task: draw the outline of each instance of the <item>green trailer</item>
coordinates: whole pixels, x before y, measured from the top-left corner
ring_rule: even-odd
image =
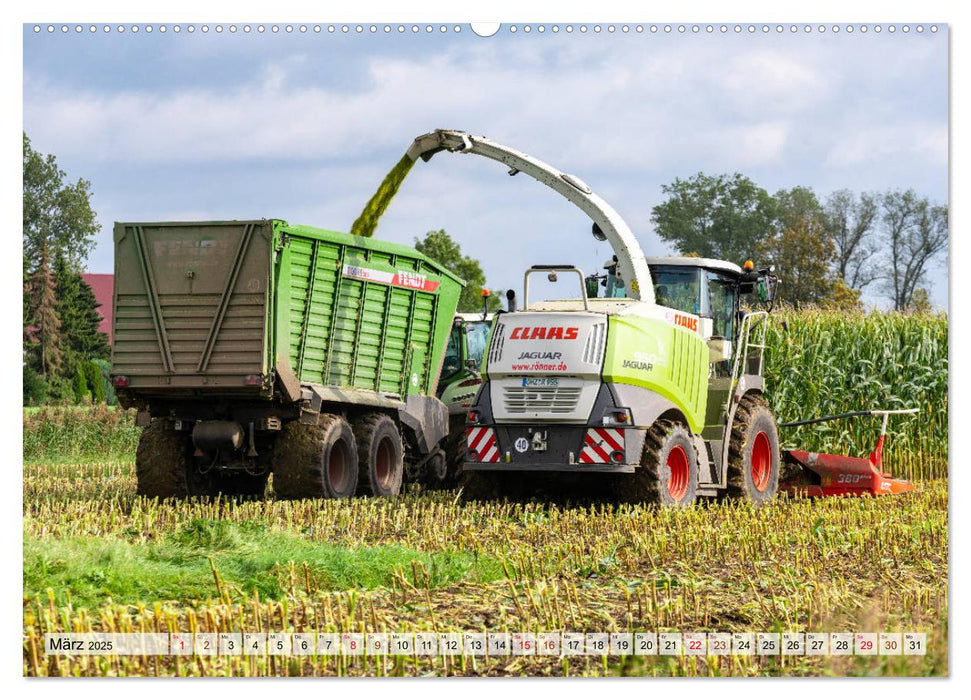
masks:
[[[411,247],[268,219],[248,221],[116,223],[114,320],[111,376],[122,406],[138,408],[137,421],[145,427],[136,458],[139,493],[161,497],[225,493],[262,496],[272,471],[274,492],[281,497],[346,497],[359,493],[395,495],[404,480],[442,471],[440,443],[448,431],[448,409],[434,396],[463,281]]]

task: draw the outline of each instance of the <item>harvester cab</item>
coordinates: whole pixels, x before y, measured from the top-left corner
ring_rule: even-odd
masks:
[[[440,130],[417,138],[406,155],[411,161],[426,160],[441,151],[480,155],[507,165],[510,175],[525,173],[567,198],[591,218],[596,239],[609,242],[615,255],[605,267],[604,296],[592,296],[590,279],[572,265],[535,265],[524,273],[522,305],[495,318],[482,372],[483,383],[467,415],[465,471],[467,496],[493,489],[492,481],[540,472],[617,475],[628,497],[671,505],[686,505],[703,495],[714,496],[726,492],[760,502],[775,496],[780,459],[775,421],[762,395],[761,369],[766,313],[761,311],[740,315],[739,297],[745,273],[733,264],[696,258],[656,259],[654,263],[665,284],[656,284],[648,261],[625,220],[584,182],[533,157],[485,139],[460,132]],[[567,299],[535,300],[530,297],[530,280],[537,274],[565,284],[576,278],[580,292]],[[666,306],[656,302],[658,292],[673,294]],[[725,367],[716,373],[712,355]]]

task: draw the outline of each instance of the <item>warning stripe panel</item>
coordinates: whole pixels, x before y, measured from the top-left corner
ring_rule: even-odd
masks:
[[[499,448],[494,429],[486,427],[471,427],[467,429],[468,460],[483,463],[490,463],[499,462]]]
[[[579,462],[585,464],[605,464],[610,463],[610,454],[615,451],[624,451],[625,447],[624,431],[622,429],[592,428],[587,430],[584,440],[584,445],[580,453]]]

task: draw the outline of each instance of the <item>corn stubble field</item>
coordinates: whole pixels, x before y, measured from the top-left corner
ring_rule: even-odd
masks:
[[[681,511],[587,501],[461,503],[455,491],[412,491],[396,500],[226,502],[212,501],[159,502],[135,497],[133,452],[138,433],[125,411],[24,411],[24,674],[33,676],[96,675],[286,676],[547,675],[769,676],[784,675],[947,675],[948,667],[947,318],[867,315],[855,319],[815,312],[786,316],[787,332],[777,320],[769,342],[768,386],[780,421],[869,407],[920,406],[922,416],[893,423],[887,468],[918,483],[914,492],[895,498],[780,500],[762,509],[728,502],[709,502]],[[269,631],[273,632],[484,631],[927,631],[927,656],[783,657],[253,657],[47,657],[41,648],[45,631]],[[866,455],[879,427],[874,418],[824,431],[782,432],[785,444]]]

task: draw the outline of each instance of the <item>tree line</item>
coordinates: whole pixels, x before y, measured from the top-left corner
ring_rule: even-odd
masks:
[[[71,183],[53,155],[45,155],[34,150],[28,137],[23,134],[23,392],[25,405],[42,403],[48,400],[78,402],[113,402],[113,392],[107,377],[109,350],[107,335],[99,331],[100,317],[94,293],[81,274],[95,235],[101,229],[90,204],[91,184],[82,177]]]
[[[843,307],[860,306],[860,295],[865,289],[884,296],[896,311],[925,311],[930,309],[928,286],[933,264],[939,262],[948,245],[948,207],[935,203],[911,189],[856,193],[847,189],[836,190],[822,201],[810,187],[798,186],[771,194],[743,174],[700,174],[662,186],[666,200],[653,208],[651,219],[661,239],[674,245],[680,253],[740,262],[751,258],[761,265],[773,265],[781,280],[779,298],[797,307],[807,304],[833,304]]]
[[[661,239],[674,245],[681,254],[735,261],[756,260],[760,266],[773,265],[781,279],[780,299],[793,305],[818,304],[859,308],[863,289],[885,295],[896,311],[929,311],[928,277],[948,246],[948,209],[909,189],[855,193],[843,188],[821,200],[810,187],[785,188],[772,195],[742,174],[700,174],[662,186],[666,200],[653,208],[651,219]],[[100,227],[91,206],[91,183],[83,178],[70,182],[53,155],[36,152],[23,134],[23,300],[24,404],[48,401],[113,401],[113,392],[107,378],[109,353],[107,335],[98,331],[100,317],[94,293],[80,275]],[[415,239],[416,248],[468,281],[459,302],[459,311],[482,311],[486,278],[478,260],[463,254],[459,245],[442,229]],[[501,306],[498,292],[484,302],[491,312]]]

